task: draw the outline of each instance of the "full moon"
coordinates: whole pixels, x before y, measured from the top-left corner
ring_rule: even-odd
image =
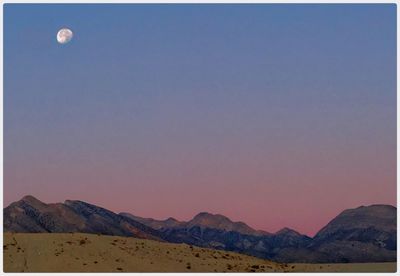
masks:
[[[66,44],[67,43],[71,40],[73,36],[73,32],[69,29],[67,28],[63,28],[59,30],[57,34],[57,39],[58,43],[62,44]]]

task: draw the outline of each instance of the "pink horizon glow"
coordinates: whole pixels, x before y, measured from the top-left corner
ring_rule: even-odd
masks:
[[[330,155],[308,153],[306,158],[303,151],[291,152],[292,160],[278,151],[269,151],[268,155],[275,158],[263,160],[263,153],[253,151],[251,156],[244,153],[227,161],[223,156],[207,159],[208,155],[198,154],[196,159],[192,158],[191,163],[185,158],[177,159],[163,158],[150,160],[138,155],[130,161],[118,162],[121,166],[113,166],[112,161],[99,157],[95,163],[83,158],[80,162],[61,160],[50,162],[53,157],[49,155],[45,167],[41,163],[33,164],[26,164],[17,171],[9,169],[6,174],[6,183],[19,183],[18,187],[6,185],[4,191],[4,205],[8,204],[30,194],[47,203],[62,202],[67,199],[82,200],[116,212],[128,212],[138,216],[162,219],[173,217],[179,220],[189,220],[198,213],[203,211],[227,216],[234,221],[243,221],[253,228],[274,233],[284,227],[291,228],[301,233],[312,236],[343,210],[363,205],[380,204],[390,204],[396,206],[396,194],[387,191],[395,191],[395,176],[393,168],[379,165],[379,155],[372,150],[355,155],[343,148],[342,150],[332,151]],[[375,185],[378,180],[383,184]]]

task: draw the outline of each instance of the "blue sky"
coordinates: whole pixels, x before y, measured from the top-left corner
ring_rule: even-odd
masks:
[[[114,5],[4,4],[5,204],[29,193],[51,202],[77,197],[116,210],[157,217],[172,216],[186,218],[198,211],[212,211],[226,214],[267,230],[290,226],[311,233],[328,217],[340,210],[362,204],[395,202],[396,98],[396,6],[392,4],[350,5],[217,5],[213,4],[175,5]],[[56,42],[56,32],[63,27],[71,28],[75,36],[69,44],[61,45]],[[294,208],[306,217],[313,215],[319,219],[308,225],[294,213]],[[288,206],[279,218],[269,211],[283,204]],[[242,202],[243,208],[230,208],[233,202]],[[272,217],[271,221],[258,220],[260,215]],[[161,206],[153,208],[149,203],[159,201]],[[182,212],[181,205],[190,206]]]

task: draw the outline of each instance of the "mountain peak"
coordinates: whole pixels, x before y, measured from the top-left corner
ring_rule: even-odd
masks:
[[[25,196],[20,200],[24,201],[28,201],[30,202],[35,201],[42,202],[33,196],[31,195],[27,195]]]
[[[200,212],[191,220],[186,224],[190,227],[198,226],[208,228],[219,229],[219,230],[239,232],[239,233],[249,235],[263,235],[267,232],[256,231],[258,230],[253,229],[243,222],[235,222],[231,220],[227,217],[220,214],[213,214],[206,212]]]
[[[192,220],[205,219],[225,219],[230,221],[229,218],[226,217],[222,215],[218,214],[214,214],[206,212],[201,212],[194,216]]]
[[[178,220],[172,217],[170,217],[166,219],[165,222],[180,222]]]
[[[287,227],[285,227],[275,233],[277,235],[288,235],[297,236],[301,236],[301,234],[294,230]]]
[[[64,201],[64,204],[68,205],[69,204],[79,204],[77,203],[90,204],[88,203],[83,201],[77,200],[72,200],[68,199]]]
[[[200,217],[212,217],[216,215],[208,212],[199,212],[198,214],[193,217],[193,218]]]
[[[39,207],[46,206],[46,204],[36,198],[31,195],[27,195],[23,197],[20,201],[20,202],[24,202],[30,205],[35,207]]]
[[[363,222],[364,220],[376,217],[383,218],[393,218],[394,214],[397,213],[397,208],[391,205],[379,204],[372,204],[374,205],[364,206],[360,206],[356,208],[351,209],[347,209],[340,213],[335,219],[342,219],[346,218],[357,217],[359,221],[361,219]]]
[[[227,225],[233,223],[230,219],[222,215],[218,214],[213,214],[206,212],[201,212],[194,216],[192,220],[188,222],[191,225],[206,226],[212,228],[219,228]]]

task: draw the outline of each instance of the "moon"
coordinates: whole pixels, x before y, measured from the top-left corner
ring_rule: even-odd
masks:
[[[65,44],[69,42],[73,37],[73,33],[70,29],[66,28],[63,28],[59,30],[57,34],[57,39],[58,43],[63,44]]]

